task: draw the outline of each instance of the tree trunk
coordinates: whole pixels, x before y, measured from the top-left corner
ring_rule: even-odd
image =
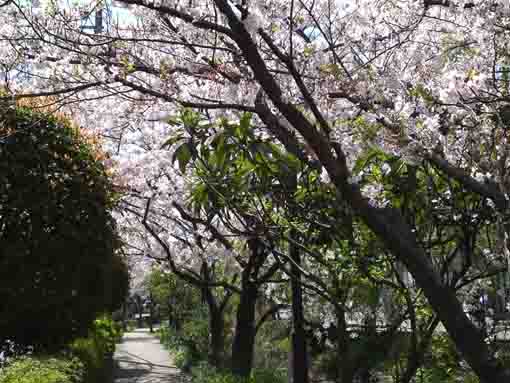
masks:
[[[209,363],[214,366],[218,368],[223,367],[223,355],[225,343],[224,328],[225,324],[224,322],[223,311],[215,307],[209,306],[209,311],[210,341],[210,346]]]
[[[122,327],[124,332],[127,331],[127,303],[125,300],[122,306]]]
[[[138,316],[138,327],[141,328],[143,327],[143,302],[140,298],[137,302]]]
[[[337,363],[337,379],[339,383],[352,383],[354,378],[354,370],[352,365],[350,362],[350,341],[345,318],[345,313],[342,309],[338,308],[336,309],[337,325]]]
[[[150,292],[149,295],[149,325],[150,333],[153,333],[154,331],[153,327],[154,319],[154,304],[152,292]]]
[[[255,334],[255,316],[257,296],[258,290],[257,285],[249,281],[249,273],[243,272],[242,283],[242,289],[240,297],[240,301],[237,310],[235,333],[232,347],[231,366],[233,374],[243,377],[250,377],[254,356]]]
[[[309,383],[307,346],[304,326],[303,295],[301,281],[301,276],[299,268],[301,261],[299,250],[295,245],[290,244],[290,256],[293,262],[291,268],[292,274],[291,279],[292,301],[293,328],[292,337],[292,383]],[[296,232],[293,230],[290,237],[296,240]]]
[[[175,329],[174,321],[173,319],[172,306],[170,301],[169,299],[167,303],[168,319],[168,327],[171,328],[173,327]]]
[[[453,290],[444,285],[427,256],[415,241],[413,233],[394,212],[387,209],[375,209],[364,205],[360,211],[369,227],[383,239],[388,247],[407,268],[415,280],[418,286],[422,288],[426,297],[450,335],[457,348],[483,383],[510,381],[510,371],[502,367],[492,355],[481,333],[469,319],[463,309]]]
[[[210,334],[209,347],[210,349],[208,358],[211,365],[220,368],[223,366],[223,356],[225,340],[224,325],[224,311],[225,305],[218,304],[217,300],[213,293],[212,288],[207,286],[203,286],[202,290],[202,300],[207,304],[209,312],[209,330]],[[201,271],[202,277],[207,281],[211,281],[209,266],[205,262],[202,264]]]

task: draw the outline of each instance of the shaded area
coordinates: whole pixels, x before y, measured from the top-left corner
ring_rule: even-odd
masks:
[[[165,350],[156,337],[149,333],[148,329],[137,329],[132,332],[126,333],[121,343],[117,345],[117,349],[114,355],[114,361],[115,365],[114,378],[115,383],[164,383],[182,382],[186,381],[186,376],[181,373],[179,369],[174,366],[170,354]]]

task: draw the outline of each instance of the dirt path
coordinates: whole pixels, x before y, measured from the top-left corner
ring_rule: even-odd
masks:
[[[114,375],[114,383],[180,383],[185,381],[184,377],[176,367],[174,366],[168,351],[164,349],[157,338],[146,329],[137,329],[132,332],[125,333],[123,340],[117,347],[114,357],[115,368]]]

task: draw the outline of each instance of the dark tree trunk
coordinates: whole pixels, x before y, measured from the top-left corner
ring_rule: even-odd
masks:
[[[232,373],[238,376],[245,377],[249,377],[251,373],[253,363],[256,332],[256,324],[255,317],[259,286],[257,280],[258,274],[267,257],[264,245],[257,238],[253,238],[248,241],[248,247],[250,251],[250,256],[248,261],[243,270],[241,277],[241,284],[240,301],[237,308],[236,323],[234,338],[232,346],[231,365]]]
[[[337,380],[341,383],[352,383],[354,378],[354,371],[352,363],[350,361],[349,335],[347,331],[347,326],[345,318],[345,312],[340,309],[336,309],[337,325],[337,363],[338,361],[337,370]]]
[[[141,298],[138,298],[136,302],[138,313],[138,327],[141,328],[143,327],[143,302]]]
[[[143,327],[143,319],[142,314],[143,316],[143,310],[140,310],[139,308],[138,319],[138,327],[141,328]]]
[[[125,300],[122,306],[122,326],[124,333],[127,329],[127,303]]]
[[[414,236],[411,231],[393,211],[386,209],[375,209],[365,206],[365,202],[358,199],[357,203],[363,204],[360,212],[370,228],[384,239],[386,244],[403,264],[404,263],[419,287],[423,289],[425,295],[454,342],[457,348],[478,376],[483,383],[510,381],[510,370],[503,368],[492,355],[486,343],[482,334],[469,319],[463,309],[462,305],[456,296],[455,291],[444,284],[423,251],[414,240]]]
[[[223,367],[224,358],[223,357],[225,341],[224,322],[224,310],[229,297],[225,298],[224,304],[218,304],[217,300],[214,295],[211,287],[205,286],[202,289],[202,300],[207,304],[209,312],[209,329],[210,333],[209,348],[209,354],[208,358],[211,365],[219,368]],[[203,263],[201,270],[201,274],[205,281],[210,281],[211,277],[209,268],[207,264]]]
[[[175,330],[174,319],[173,320],[172,306],[170,300],[167,302],[168,320],[168,324],[169,328],[172,328],[172,326]]]
[[[249,275],[243,275],[242,284],[242,289],[240,297],[240,301],[237,309],[235,333],[232,347],[231,366],[233,374],[243,377],[250,377],[254,356],[255,334],[255,316],[258,287],[253,283],[249,281]]]
[[[440,321],[436,317],[433,318],[424,334],[421,336],[421,340],[415,351],[410,353],[408,359],[406,368],[397,383],[410,383],[416,374],[418,370],[422,365],[431,340],[435,330]]]
[[[357,361],[356,365],[357,369],[356,370],[355,375],[359,377],[360,381],[368,383],[371,381],[372,373],[374,365],[371,361],[371,359],[375,357],[371,353],[375,354],[375,355],[379,354],[381,345],[377,340],[376,342],[377,337],[376,320],[376,314],[375,310],[370,311],[372,312],[366,314],[364,322],[365,327],[364,336],[368,341],[369,339],[368,347],[363,353]],[[375,343],[372,347],[370,344],[374,344],[369,341],[374,339]],[[390,348],[388,346],[388,351]],[[359,360],[362,362],[360,364]],[[374,358],[378,358],[377,356]]]
[[[149,295],[150,302],[149,300],[149,325],[150,333],[153,333],[154,331],[153,327],[154,319],[154,307],[153,296],[151,292]]]
[[[210,341],[210,346],[209,363],[214,366],[219,368],[223,367],[224,360],[223,355],[225,343],[224,328],[225,326],[223,314],[223,311],[215,307],[209,306],[209,311]]]
[[[304,327],[303,296],[301,280],[301,276],[299,268],[301,261],[299,250],[295,245],[290,244],[290,256],[293,262],[291,269],[292,274],[291,279],[292,301],[293,333],[292,331],[292,383],[309,383],[308,364],[308,358],[305,332]],[[291,237],[296,240],[296,234],[293,230]]]

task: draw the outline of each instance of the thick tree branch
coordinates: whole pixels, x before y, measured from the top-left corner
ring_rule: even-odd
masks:
[[[320,111],[311,94],[304,83],[300,74],[294,64],[292,57],[285,54],[280,50],[265,31],[262,30],[258,31],[266,43],[275,54],[285,65],[288,69],[301,92],[306,103],[311,110],[318,122],[321,128],[326,135],[330,135],[331,128]]]
[[[157,11],[162,14],[177,18],[182,20],[188,23],[193,25],[194,27],[208,31],[215,31],[226,35],[232,38],[232,32],[227,28],[204,19],[198,19],[194,18],[191,14],[180,11],[174,8],[169,7],[165,5],[157,5],[157,3],[153,3],[145,2],[142,0],[119,0],[119,1],[129,5],[135,5],[143,7]]]
[[[237,287],[225,282],[209,282],[191,274],[182,272],[175,263],[173,258],[173,254],[170,248],[166,242],[162,240],[160,236],[158,235],[147,221],[150,209],[151,199],[148,199],[143,218],[141,223],[147,231],[156,241],[162,248],[164,251],[171,270],[175,275],[187,282],[198,287],[220,287],[240,293],[240,291]]]
[[[290,308],[290,306],[286,304],[279,304],[274,306],[265,312],[262,316],[257,323],[255,327],[255,333],[259,333],[258,332],[261,327],[270,317],[271,316],[275,314],[279,311],[286,308]]]
[[[194,224],[199,224],[205,227],[210,232],[214,239],[218,241],[228,250],[232,250],[233,246],[230,241],[226,237],[226,236],[219,232],[220,231],[209,222],[200,218],[194,217],[187,212],[182,206],[175,202],[171,203],[178,211],[182,218]]]
[[[255,108],[253,107],[240,104],[226,103],[200,103],[181,100],[170,95],[148,88],[125,79],[120,76],[116,76],[114,80],[125,86],[144,94],[148,95],[173,103],[179,104],[185,107],[208,110],[219,109],[230,109],[248,112],[255,112]]]
[[[452,165],[446,160],[438,155],[433,153],[428,153],[425,158],[448,176],[458,181],[468,190],[484,197],[492,200],[499,211],[505,213],[509,206],[509,202],[503,192],[501,192],[496,184],[488,181],[486,183],[482,183],[476,180],[463,170]]]
[[[233,33],[232,38],[237,44],[246,60],[253,72],[255,77],[273,103],[294,128],[303,136],[316,153],[325,153],[323,160],[329,164],[331,169],[334,168],[339,172],[338,176],[346,183],[349,175],[345,159],[343,156],[336,158],[332,155],[332,148],[325,137],[307,120],[302,113],[297,110],[295,106],[285,100],[281,89],[271,74],[270,74],[257,46],[243,24],[237,17],[226,0],[215,0],[216,5],[227,17],[230,26]]]
[[[75,87],[71,87],[52,91],[41,92],[35,93],[13,94],[14,95],[8,96],[0,97],[0,101],[6,101],[14,99],[32,98],[43,97],[56,96],[65,94],[70,93],[75,93],[91,88],[107,84],[101,80],[97,82],[87,83]]]

